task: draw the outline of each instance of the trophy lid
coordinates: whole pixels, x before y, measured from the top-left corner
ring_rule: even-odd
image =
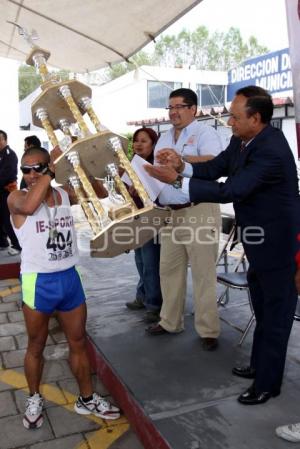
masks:
[[[30,65],[35,66],[35,64],[33,58],[36,54],[40,53],[41,54],[45,57],[45,60],[48,60],[51,54],[50,52],[46,50],[39,47],[34,47],[31,51],[26,60],[26,64]]]

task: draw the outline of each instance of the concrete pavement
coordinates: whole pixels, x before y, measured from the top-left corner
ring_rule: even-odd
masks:
[[[146,449],[284,449],[288,443],[275,436],[275,428],[287,422],[300,422],[300,411],[298,398],[300,394],[300,363],[299,322],[294,322],[288,353],[282,393],[279,397],[270,399],[266,404],[249,407],[238,403],[237,396],[250,385],[251,381],[235,377],[230,372],[235,364],[248,364],[252,340],[252,329],[242,346],[237,346],[241,335],[233,326],[223,322],[218,351],[208,353],[202,350],[200,340],[194,329],[191,281],[189,277],[185,318],[186,329],[183,333],[175,335],[150,336],[146,334],[142,311],[133,312],[126,309],[125,302],[134,298],[137,277],[132,254],[125,254],[114,259],[91,259],[87,256],[81,258],[81,268],[88,295],[88,331],[94,350],[93,357],[104,382],[109,382],[110,392],[117,398]],[[251,315],[246,292],[231,291],[228,305],[220,310],[221,318],[243,328]],[[107,366],[113,368],[106,377]]]

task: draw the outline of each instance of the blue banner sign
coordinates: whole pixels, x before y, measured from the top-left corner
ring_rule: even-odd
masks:
[[[262,56],[247,60],[239,66],[232,69],[228,72],[227,101],[231,101],[233,98],[236,91],[242,87],[249,85],[255,85],[260,86],[265,89],[271,94],[278,92],[286,91],[292,89],[292,79],[289,48],[279,51],[266,54]]]

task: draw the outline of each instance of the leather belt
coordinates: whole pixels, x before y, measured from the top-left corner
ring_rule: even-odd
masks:
[[[196,203],[194,202],[187,202],[189,203],[177,204],[172,204],[168,206],[173,210],[179,210],[185,208],[194,206],[200,203],[196,202]]]

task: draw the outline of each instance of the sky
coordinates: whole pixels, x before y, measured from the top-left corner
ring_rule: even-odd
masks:
[[[164,34],[176,34],[185,28],[191,31],[202,25],[206,26],[211,31],[227,31],[231,26],[239,28],[244,39],[248,39],[252,35],[258,39],[259,44],[264,45],[271,51],[283,49],[288,47],[288,41],[286,17],[285,6],[285,0],[201,0],[203,1],[165,31]]]

